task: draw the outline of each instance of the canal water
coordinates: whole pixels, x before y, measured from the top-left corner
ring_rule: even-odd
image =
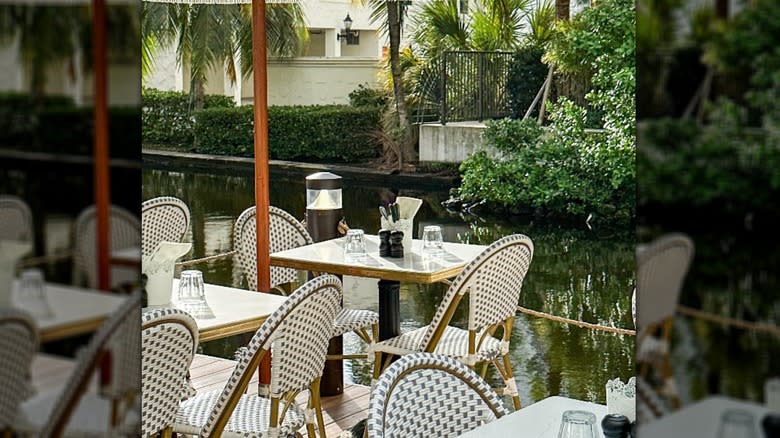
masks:
[[[448,198],[448,187],[421,191],[401,189],[398,195],[422,198],[424,203],[416,218],[418,230],[426,224],[441,224],[446,241],[487,244],[505,235],[519,233],[527,234],[535,244],[535,256],[522,290],[520,305],[551,314],[603,325],[633,329],[630,298],[635,279],[634,231],[596,231],[563,229],[530,222],[512,222],[496,219],[462,218],[443,209],[439,203]],[[559,395],[605,403],[605,382],[618,377],[625,381],[634,374],[634,337],[583,329],[518,313],[511,340],[511,357],[521,398],[526,404],[553,395]],[[233,223],[243,210],[254,204],[251,175],[211,174],[144,169],[143,199],[164,195],[176,196],[188,204],[192,212],[192,226],[188,240],[193,242],[193,252],[187,258],[197,258],[231,251]],[[350,227],[376,233],[379,227],[378,204],[392,193],[392,188],[367,186],[359,181],[344,179],[344,216]],[[429,285],[401,284],[401,331],[417,328],[430,322],[446,288],[443,284]],[[303,217],[305,209],[305,189],[302,177],[274,174],[271,179],[270,196],[272,205],[282,208],[297,217]],[[376,281],[346,277],[345,282],[345,306],[378,310]],[[242,287],[241,271],[229,259],[194,266],[202,271],[207,282]],[[204,353],[230,358],[235,350],[249,339],[247,335],[203,344]],[[370,363],[356,360],[345,365],[345,381],[370,384]],[[346,353],[360,351],[366,347],[356,336],[348,335],[344,341]],[[454,316],[453,325],[465,326],[467,315],[465,303]]]

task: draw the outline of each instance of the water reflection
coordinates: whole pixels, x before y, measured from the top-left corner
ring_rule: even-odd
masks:
[[[524,285],[520,304],[524,307],[570,318],[617,327],[632,328],[630,299],[635,276],[634,241],[632,231],[607,237],[584,231],[560,229],[531,223],[513,223],[498,221],[470,223],[446,212],[439,203],[449,196],[445,187],[440,191],[421,191],[401,190],[401,195],[422,198],[424,203],[417,215],[416,236],[426,224],[441,225],[445,240],[467,243],[488,244],[505,235],[520,232],[531,237],[535,246],[535,256]],[[518,313],[512,336],[511,356],[521,398],[526,404],[556,394],[604,403],[606,381],[618,377],[625,381],[633,374],[634,338],[582,329]],[[225,252],[232,248],[232,224],[241,212],[254,203],[251,176],[214,175],[156,170],[144,170],[143,199],[164,195],[176,196],[184,200],[192,209],[192,231],[189,237],[194,244],[192,258]],[[365,186],[345,180],[343,205],[346,219],[350,226],[373,234],[379,230],[379,200],[389,192],[387,188]],[[401,287],[401,326],[404,331],[419,327],[430,321],[446,289],[444,284],[423,285],[403,283]],[[305,193],[303,178],[295,179],[273,176],[270,188],[271,203],[301,218],[305,209]],[[377,310],[376,280],[345,277],[345,306]],[[230,259],[199,265],[207,282],[244,286],[238,279],[239,273]],[[371,365],[363,361],[354,361],[345,366],[347,379],[368,385]],[[205,353],[229,357],[247,337],[203,345]],[[355,336],[346,336],[344,349],[352,351],[366,348]],[[453,324],[463,327],[467,320],[467,306],[460,306],[453,319]],[[488,378],[496,381],[497,374]]]

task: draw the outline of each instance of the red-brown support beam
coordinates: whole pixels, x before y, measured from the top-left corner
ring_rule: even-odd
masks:
[[[99,289],[109,291],[110,287],[110,223],[109,219],[110,199],[110,187],[109,154],[107,88],[106,8],[105,0],[93,0],[93,38],[94,82],[95,89],[94,98],[94,186],[96,213],[97,274]]]
[[[269,180],[268,157],[268,126],[267,81],[266,34],[265,23],[266,7],[265,0],[252,0],[253,71],[254,109],[255,194],[256,216],[256,225],[257,280],[258,290],[262,292],[270,292],[269,216]],[[259,368],[259,378],[262,385],[270,382],[270,355],[266,355]]]

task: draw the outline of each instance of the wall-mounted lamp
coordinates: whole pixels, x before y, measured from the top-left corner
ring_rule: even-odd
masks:
[[[337,36],[337,40],[345,40],[347,45],[359,45],[359,31],[355,30],[356,31],[351,30],[352,22],[353,22],[348,13],[346,17],[343,21],[344,27],[341,31]]]

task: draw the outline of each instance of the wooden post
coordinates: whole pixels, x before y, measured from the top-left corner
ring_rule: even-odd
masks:
[[[258,290],[262,292],[270,292],[269,216],[268,131],[267,84],[267,69],[265,15],[266,7],[265,0],[252,0],[252,25],[254,113],[255,193],[256,217],[256,228],[257,280]],[[260,384],[270,384],[270,355],[266,355],[260,365],[259,370]]]
[[[107,89],[106,23],[105,0],[93,0],[93,36],[94,82],[95,87],[94,108],[94,186],[96,213],[97,274],[99,289],[109,291],[111,286],[110,275],[109,255],[110,249],[110,187]]]

